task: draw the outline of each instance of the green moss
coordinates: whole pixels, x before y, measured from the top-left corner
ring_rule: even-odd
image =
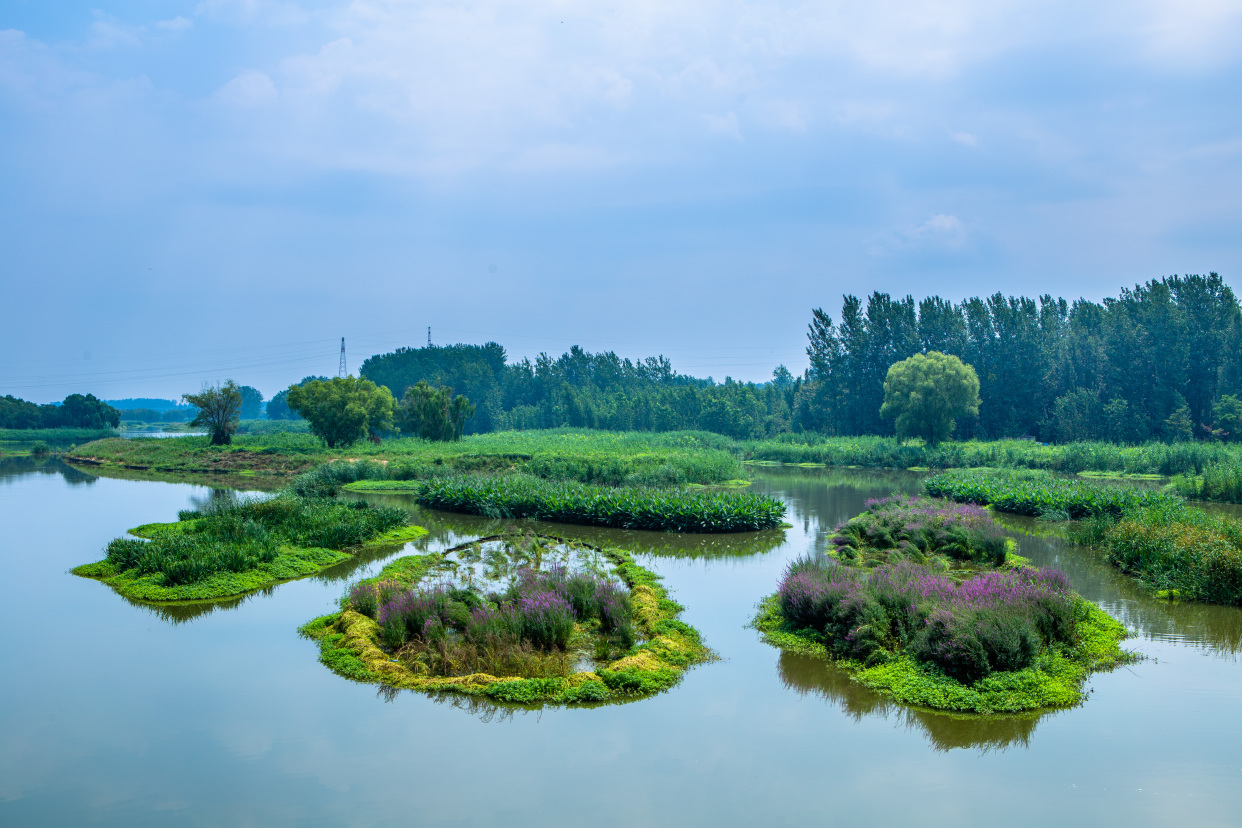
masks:
[[[762,601],[752,624],[767,642],[784,650],[830,660],[848,671],[858,683],[904,704],[924,708],[971,713],[1011,713],[1073,706],[1082,700],[1082,686],[1090,672],[1111,668],[1137,659],[1136,654],[1122,649],[1119,643],[1128,636],[1125,627],[1089,601],[1078,599],[1078,642],[1074,648],[1051,647],[1042,652],[1032,667],[1015,672],[995,672],[969,685],[953,680],[934,667],[900,653],[886,663],[867,667],[855,661],[831,659],[821,636],[810,630],[788,630],[774,595]]]
[[[431,693],[452,692],[485,697],[499,703],[525,705],[588,705],[635,700],[673,687],[689,667],[715,658],[696,629],[676,618],[683,608],[668,597],[656,574],[636,564],[626,550],[593,548],[611,563],[614,571],[631,589],[635,626],[645,641],[596,672],[575,672],[563,677],[539,678],[477,674],[452,677],[432,677],[416,674],[386,652],[380,644],[379,627],[372,619],[345,608],[340,612],[314,619],[299,629],[302,634],[320,643],[320,661],[345,678]],[[438,572],[446,560],[444,554],[421,554],[401,557],[389,563],[368,582],[391,580],[410,586]]]

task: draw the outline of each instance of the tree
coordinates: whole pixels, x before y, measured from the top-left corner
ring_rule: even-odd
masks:
[[[263,393],[252,387],[247,385],[238,387],[242,398],[240,419],[255,419],[259,418],[263,401]]]
[[[191,421],[191,425],[208,428],[211,445],[228,445],[237,428],[242,400],[241,392],[233,380],[229,380],[223,385],[205,385],[198,394],[184,394],[182,400],[198,409],[197,416]]]
[[[308,421],[312,433],[324,440],[329,448],[353,443],[373,433],[389,430],[393,427],[393,414],[395,402],[390,391],[368,380],[350,376],[325,380],[314,380],[290,387],[286,395],[289,408]]]
[[[116,428],[120,421],[120,414],[119,410],[99,400],[92,394],[71,394],[65,398],[61,405],[57,408],[52,422],[47,423],[44,427],[53,426],[100,429],[110,427]]]
[[[453,396],[450,388],[443,386],[433,386],[423,379],[407,388],[400,404],[398,424],[402,431],[432,441],[460,440],[468,419],[474,415],[475,408],[466,397],[461,395]]]
[[[920,436],[933,446],[952,434],[956,417],[968,414],[977,415],[979,407],[979,380],[974,369],[956,357],[933,351],[926,354],[918,354],[893,364],[889,369],[884,383],[885,399],[880,411],[881,417],[894,420],[898,434],[903,438]]]

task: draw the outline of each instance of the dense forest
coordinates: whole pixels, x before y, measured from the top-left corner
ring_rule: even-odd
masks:
[[[1157,279],[1099,303],[996,295],[952,303],[934,295],[917,302],[874,292],[864,304],[855,296],[845,296],[839,323],[819,308],[813,312],[808,351],[811,364],[795,406],[795,427],[836,434],[888,434],[892,427],[880,419],[884,378],[891,363],[932,349],[960,357],[978,372],[981,404],[978,416],[959,423],[958,435],[985,438],[1032,436],[1046,442],[1109,440],[1120,442],[1238,436],[1242,406],[1242,316],[1235,294],[1214,274]]]
[[[390,389],[398,399],[408,387],[422,380],[451,387],[455,393],[464,395],[478,408],[465,433],[566,426],[622,430],[661,431],[701,428],[739,438],[761,437],[790,430],[789,416],[798,384],[786,370],[778,382],[761,385],[726,380],[723,384],[678,374],[664,356],[632,361],[610,352],[593,354],[575,346],[557,359],[545,354],[508,365],[504,348],[495,342],[479,345],[459,345],[406,348],[367,359],[360,368],[362,376]]]
[[[813,311],[809,335],[810,369],[800,378],[779,365],[770,382],[760,384],[698,379],[677,373],[663,356],[631,361],[611,352],[592,354],[576,346],[563,355],[509,363],[499,343],[405,348],[365,360],[360,374],[400,396],[420,379],[448,386],[478,406],[466,433],[567,426],[630,430],[704,429],[743,439],[806,431],[844,435],[892,433],[892,423],[879,418],[888,366],[917,353],[935,350],[958,356],[978,372],[982,402],[978,416],[959,421],[956,437],[1033,437],[1049,443],[1099,439],[1125,442],[1242,437],[1242,317],[1236,296],[1217,274],[1157,279],[1102,302],[996,295],[954,303],[939,297],[895,299],[878,291],[864,301],[845,295],[838,322],[820,308]]]
[[[84,428],[91,429],[115,428],[120,423],[120,411],[91,395],[71,394],[60,404],[37,404],[8,395],[0,399],[0,428],[16,429]]]

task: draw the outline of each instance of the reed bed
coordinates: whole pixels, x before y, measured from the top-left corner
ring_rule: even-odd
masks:
[[[1242,445],[1211,442],[1149,443],[1131,445],[1097,442],[1080,442],[1061,445],[1047,445],[1028,440],[1009,440],[946,442],[934,447],[890,437],[824,437],[790,434],[774,440],[742,442],[737,447],[745,459],[793,464],[803,463],[884,468],[960,468],[993,467],[1036,469],[1072,473],[1088,471],[1171,476],[1182,474],[1201,474],[1207,467],[1222,463],[1242,461]]]
[[[502,518],[531,518],[565,523],[672,532],[715,533],[752,531],[780,526],[786,507],[781,502],[765,495],[734,492],[699,492],[675,489],[615,488],[567,482],[554,483],[522,474],[502,478],[477,475],[435,479],[424,482],[417,497],[420,504],[436,509]]]
[[[1187,498],[1208,501],[1231,503],[1242,503],[1242,461],[1235,460],[1211,465],[1204,468],[1201,475],[1180,475],[1173,480],[1174,489]]]
[[[1154,506],[1161,507],[1179,506],[1183,499],[1173,494],[1134,487],[1060,478],[1041,471],[981,469],[943,472],[924,481],[925,490],[930,496],[990,506],[998,510],[1021,515],[1060,519],[1078,519],[1103,514],[1118,516],[1131,511]]]

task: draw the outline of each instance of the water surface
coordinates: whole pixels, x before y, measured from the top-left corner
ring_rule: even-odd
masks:
[[[1236,825],[1242,812],[1242,662],[1242,611],[1156,602],[1092,555],[1047,536],[1020,535],[1021,554],[1066,571],[1075,587],[1137,632],[1131,644],[1150,658],[1137,665],[1094,677],[1086,704],[1043,716],[980,718],[912,711],[887,703],[820,661],[779,653],[745,626],[790,559],[825,544],[833,526],[862,510],[866,498],[918,489],[916,474],[757,468],[755,488],[786,500],[792,530],[730,537],[686,537],[541,524],[548,533],[635,548],[643,564],[657,571],[722,661],[692,669],[680,686],[656,698],[604,708],[521,711],[406,693],[387,694],[339,678],[317,663],[315,645],[295,635],[300,623],[331,610],[349,582],[383,565],[372,559],[207,611],[158,611],[125,601],[97,582],[73,577],[67,569],[100,556],[107,541],[132,525],[169,519],[213,493],[201,485],[96,477],[53,460],[0,459],[0,577],[7,588],[0,625],[8,634],[0,706],[0,825],[696,825],[883,824],[934,825],[1164,824]],[[483,518],[421,512],[406,499],[367,497],[408,506],[432,533],[419,545],[439,549],[498,528]]]

